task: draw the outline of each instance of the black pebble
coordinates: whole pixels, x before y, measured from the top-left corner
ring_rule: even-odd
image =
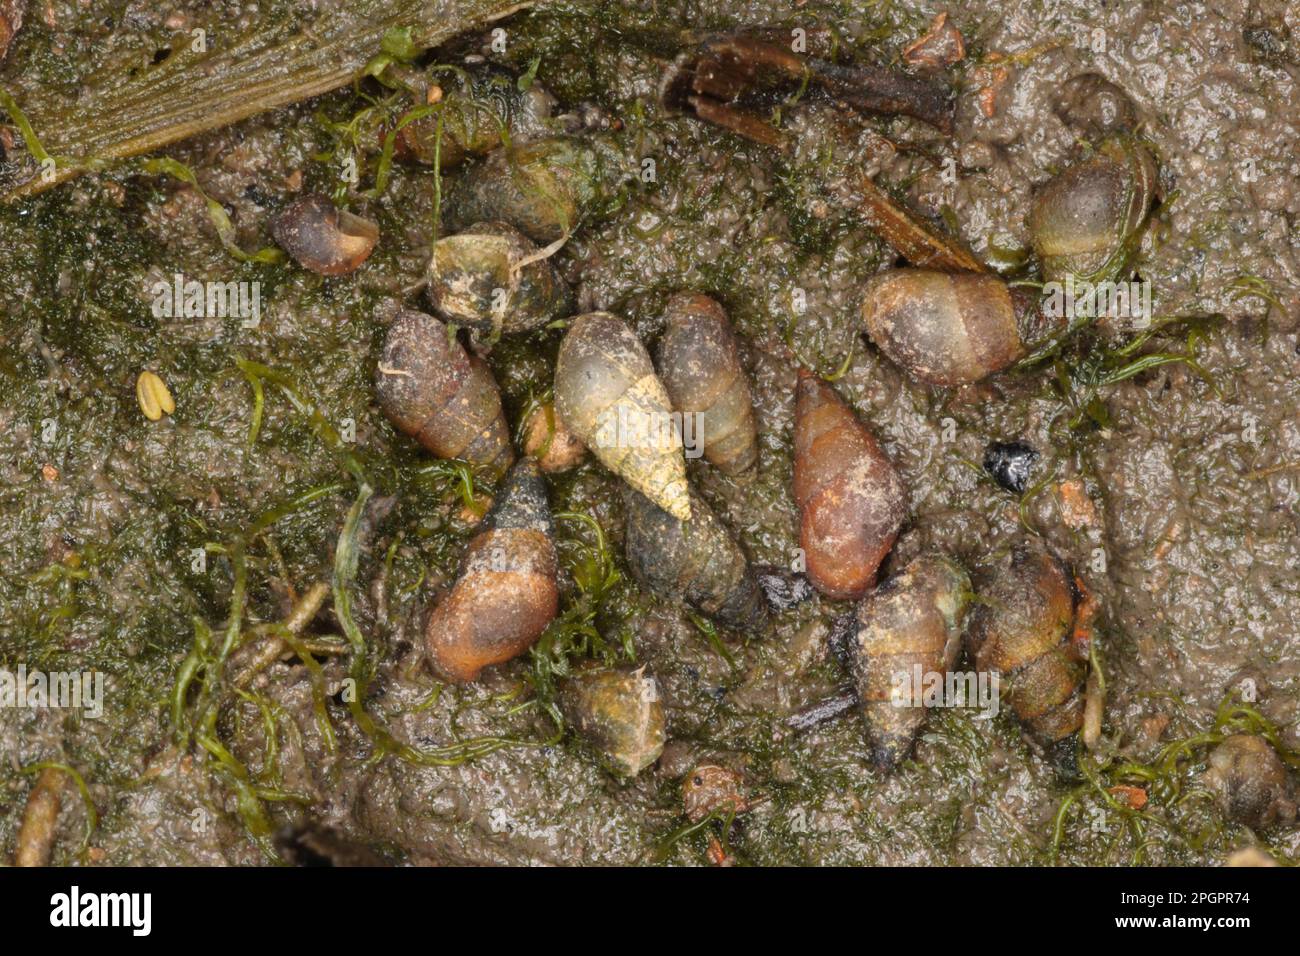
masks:
[[[780,612],[788,610],[810,599],[813,594],[813,588],[804,575],[768,565],[755,568],[756,577],[768,603],[773,610]]]
[[[994,442],[987,447],[982,465],[1003,489],[1019,495],[1024,491],[1034,464],[1040,456],[1034,448],[1022,442]]]

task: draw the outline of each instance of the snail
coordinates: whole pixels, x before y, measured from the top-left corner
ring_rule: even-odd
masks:
[[[425,648],[434,671],[451,681],[464,682],[476,680],[482,668],[514,658],[530,648],[556,614],[558,605],[557,562],[545,483],[535,461],[525,457],[512,468],[483,523],[483,530],[470,541],[458,576],[450,592],[430,613],[425,627]]]
[[[584,139],[563,136],[504,146],[491,152],[482,163],[467,172],[449,193],[446,204],[447,222],[454,228],[481,221],[500,220],[510,223],[535,242],[548,244],[564,238],[574,230],[586,211],[604,195],[609,178],[617,162],[608,145],[594,137]]]
[[[437,318],[406,309],[397,315],[388,331],[377,373],[376,388],[381,409],[399,430],[416,438],[423,446],[442,459],[458,458],[500,474],[510,467],[514,456],[496,382],[484,361],[468,353]]]
[[[1105,140],[1090,156],[1067,167],[1044,185],[1035,198],[1027,221],[1031,242],[1040,261],[1045,280],[1062,281],[1068,277],[1093,283],[1117,278],[1131,257],[1137,240],[1151,210],[1156,190],[1156,167],[1149,151],[1130,137],[1118,134]]]
[[[542,470],[547,473],[557,473],[569,470],[581,463],[586,454],[586,448],[578,438],[572,434],[560,419],[552,403],[543,403],[534,408],[527,418],[524,428],[524,447],[525,453],[536,457]]]
[[[794,440],[794,498],[800,514],[800,544],[805,555],[807,576],[817,591],[833,599],[859,599],[875,582],[878,567],[896,538],[905,515],[906,493],[901,477],[870,432],[827,383],[801,368],[796,393]]]
[[[1108,135],[1132,129],[1138,124],[1137,108],[1125,91],[1097,72],[1086,72],[1072,77],[1061,85],[1052,99],[1052,110],[1063,123],[1078,130],[1091,139],[1099,140]]]
[[[703,457],[726,474],[737,474],[752,467],[757,457],[757,440],[750,388],[726,314],[717,302],[702,294],[680,293],[669,300],[666,311],[667,327],[659,348],[659,371],[676,412],[701,416],[697,432],[703,437]]]
[[[23,18],[26,6],[26,0],[10,0],[0,4],[0,63],[5,59],[11,42],[22,26]]]
[[[462,233],[442,238],[435,243],[426,293],[434,313],[446,321],[478,331],[496,334],[529,331],[572,312],[572,300],[569,289],[550,260],[539,256],[538,247],[506,222],[477,222]]]
[[[1285,766],[1274,749],[1264,737],[1246,734],[1237,734],[1227,738],[1210,753],[1204,779],[1224,814],[1233,820],[1256,830],[1263,830],[1276,823],[1290,824],[1296,820],[1297,806],[1289,790]]]
[[[966,385],[1007,368],[1028,354],[1030,349],[1065,327],[1067,321],[1039,308],[1031,296],[992,275],[973,273],[952,273],[920,268],[896,268],[874,275],[865,285],[861,313],[868,335],[882,352],[914,379],[941,386]]]
[[[602,756],[605,763],[619,776],[630,778],[635,776],[658,759],[665,745],[665,717],[654,680],[644,674],[644,667],[632,670],[597,667],[589,667],[578,671],[560,684],[559,692],[561,713]]]
[[[608,312],[593,312],[575,318],[560,347],[555,370],[554,389],[555,408],[566,428],[588,447],[604,465],[682,522],[690,519],[691,513],[680,429],[672,417],[667,393],[655,373],[648,353],[632,330],[620,319]]]
[[[415,107],[437,103],[436,109],[401,126],[395,132],[395,154],[401,159],[448,169],[462,163],[467,157],[484,155],[501,145],[504,132],[515,142],[523,142],[544,133],[555,104],[554,98],[536,83],[521,91],[517,79],[505,71],[491,66],[452,73],[429,75],[389,69],[414,93]]]
[[[302,267],[321,275],[336,276],[354,272],[370,255],[379,237],[378,226],[367,219],[337,208],[326,196],[310,193],[293,201],[276,215],[270,224],[270,232],[277,243]]]
[[[682,782],[683,811],[690,822],[697,823],[710,815],[731,816],[748,812],[756,802],[747,796],[744,778],[739,772],[716,764],[701,764],[688,773]]]
[[[625,552],[632,575],[644,588],[669,600],[681,600],[700,613],[734,630],[749,631],[761,628],[767,621],[767,607],[756,577],[742,546],[696,493],[691,493],[691,520],[685,523],[628,487],[623,495],[627,514]]]
[[[997,676],[1003,699],[1008,699],[1012,710],[1039,743],[1051,745],[1070,737],[1082,726],[1084,706],[1083,686],[1086,669],[1072,645],[1076,600],[1071,575],[1060,559],[1043,547],[1021,542],[1012,547],[1009,561],[983,569],[989,583],[979,589],[979,601],[968,617],[966,644],[977,669]]]
[[[879,768],[888,772],[907,756],[927,713],[919,704],[924,684],[935,679],[945,680],[960,653],[964,619],[971,595],[971,581],[963,568],[945,557],[927,554],[911,562],[902,572],[889,578],[862,600],[857,609],[857,632],[849,640],[849,654],[859,702],[866,721],[872,759]]]

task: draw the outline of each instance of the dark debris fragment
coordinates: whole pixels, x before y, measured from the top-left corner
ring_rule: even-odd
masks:
[[[999,442],[991,443],[986,449],[983,461],[983,468],[993,477],[1000,487],[1017,495],[1022,494],[1026,487],[1034,465],[1041,455],[1033,447],[1025,443],[1016,441],[1007,443]]]

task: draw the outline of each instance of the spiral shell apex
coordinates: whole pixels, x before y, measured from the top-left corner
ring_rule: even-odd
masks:
[[[584,443],[604,465],[659,506],[683,522],[690,519],[691,513],[680,429],[673,420],[668,395],[654,371],[650,357],[636,335],[620,318],[606,312],[594,312],[575,318],[561,346],[556,366],[554,394],[555,408],[566,427]]]

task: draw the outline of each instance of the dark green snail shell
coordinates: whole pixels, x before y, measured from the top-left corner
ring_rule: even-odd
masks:
[[[1041,262],[1044,279],[1060,282],[1072,274],[1077,281],[1097,282],[1119,278],[1134,252],[1142,227],[1146,224],[1156,193],[1156,166],[1148,150],[1130,137],[1117,135],[1106,140],[1088,157],[1067,167],[1039,191],[1027,221],[1033,247]]]
[[[626,537],[626,557],[634,578],[647,589],[668,600],[683,600],[689,607],[727,627],[742,631],[761,629],[767,621],[768,613],[763,594],[743,547],[697,493],[691,491],[691,521],[682,522],[630,488],[625,488],[624,499],[627,512]]]

